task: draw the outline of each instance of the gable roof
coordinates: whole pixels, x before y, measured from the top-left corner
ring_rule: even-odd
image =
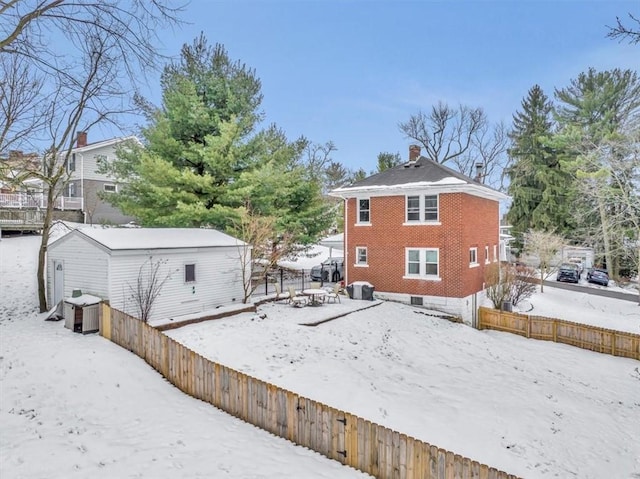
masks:
[[[101,228],[81,227],[71,232],[50,244],[49,248],[71,236],[78,235],[85,237],[111,251],[138,250],[169,249],[234,246],[246,246],[244,242],[229,235],[213,229],[187,228]]]
[[[404,163],[368,177],[347,186],[335,189],[329,194],[333,196],[346,197],[362,194],[378,193],[382,195],[397,194],[401,190],[419,190],[430,189],[439,192],[455,192],[460,191],[497,200],[505,199],[509,197],[499,191],[478,182],[459,172],[453,170],[443,165],[422,156],[415,161]]]
[[[75,147],[71,150],[73,153],[89,151],[100,148],[113,145],[127,141],[132,141],[136,142],[141,145],[142,144],[139,139],[135,136],[129,136],[125,137],[117,137],[88,144],[84,146],[80,147]]]

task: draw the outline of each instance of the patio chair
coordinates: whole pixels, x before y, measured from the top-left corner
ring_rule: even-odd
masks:
[[[319,282],[311,282],[309,287],[312,289],[319,289],[321,287],[321,283]]]
[[[276,296],[275,301],[288,300],[289,300],[290,296],[290,292],[283,292],[279,283],[274,283],[274,287],[276,292]]]
[[[301,307],[306,305],[307,303],[307,297],[305,296],[297,295],[297,294],[293,286],[288,287],[289,293],[289,303],[293,305],[295,307]]]
[[[334,303],[335,301],[341,302],[339,293],[341,288],[340,283],[336,283],[333,287],[331,291],[327,292],[327,293],[324,297],[324,302],[330,302],[332,299]]]

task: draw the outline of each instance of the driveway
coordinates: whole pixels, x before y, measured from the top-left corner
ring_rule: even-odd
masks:
[[[638,302],[639,298],[637,294],[632,294],[609,290],[604,287],[599,287],[595,285],[586,286],[586,284],[578,284],[559,282],[552,280],[544,280],[544,286],[573,291],[600,296],[624,300],[634,302]]]

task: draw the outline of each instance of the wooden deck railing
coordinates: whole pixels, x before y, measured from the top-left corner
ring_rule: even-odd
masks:
[[[640,360],[640,334],[618,331],[557,319],[496,310],[483,307],[479,307],[478,329],[489,329],[517,334],[529,338],[558,342],[597,352]]]
[[[209,360],[143,322],[102,304],[100,310],[100,334],[106,338],[138,355],[182,391],[262,429],[378,478],[429,479],[518,479],[514,476],[346,412],[339,410]]]

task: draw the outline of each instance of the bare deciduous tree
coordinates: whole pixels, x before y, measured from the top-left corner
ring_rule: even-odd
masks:
[[[0,132],[4,132],[0,151],[36,142],[40,144],[43,158],[42,171],[35,173],[25,171],[15,179],[21,181],[35,177],[42,181],[47,194],[47,206],[39,255],[38,282],[40,311],[47,311],[44,276],[46,250],[55,200],[61,193],[69,178],[68,167],[77,133],[100,123],[111,122],[117,126],[122,116],[134,112],[129,106],[129,100],[148,71],[159,63],[157,28],[174,25],[179,8],[170,8],[164,0],[101,0],[13,0],[0,3],[0,52],[3,70],[9,71],[2,89],[12,94],[0,100],[12,107],[0,119]]]
[[[135,285],[128,284],[130,298],[133,302],[138,318],[145,322],[149,320],[154,304],[166,282],[171,278],[173,271],[169,271],[165,273],[161,272],[161,268],[167,263],[167,259],[160,259],[155,262],[151,255],[140,267]]]
[[[482,164],[483,168],[479,181],[493,184],[501,180],[504,158],[508,141],[504,125],[490,126],[484,110],[480,108],[473,108],[463,105],[453,108],[443,102],[439,102],[427,112],[421,110],[410,116],[409,121],[399,123],[399,130],[407,137],[415,141],[423,147],[425,156],[434,161],[451,167],[470,177],[476,177],[476,164]]]
[[[535,277],[535,270],[527,267],[519,267],[509,264],[494,263],[485,269],[485,280],[487,297],[493,304],[495,309],[502,309],[505,302],[509,302],[515,306],[524,300],[532,296],[536,289],[536,284],[532,281]]]
[[[608,27],[609,29],[608,37],[620,40],[628,39],[631,44],[636,44],[640,43],[640,18],[637,17],[630,13],[628,13],[629,19],[628,21],[631,26],[626,25],[619,17],[616,17],[616,25],[612,27]]]
[[[556,260],[557,255],[561,250],[565,242],[562,237],[552,232],[530,230],[525,236],[524,252],[528,255],[528,262],[539,270],[539,277],[540,291],[543,292],[543,282],[556,271],[559,263]]]
[[[254,269],[265,273],[276,266],[279,260],[289,255],[294,247],[291,235],[282,235],[275,242],[273,238],[275,228],[276,218],[254,214],[249,203],[241,211],[239,219],[234,222],[234,234],[245,243],[237,246],[242,269],[241,273],[244,293],[243,303],[247,302],[257,286],[252,280]]]

